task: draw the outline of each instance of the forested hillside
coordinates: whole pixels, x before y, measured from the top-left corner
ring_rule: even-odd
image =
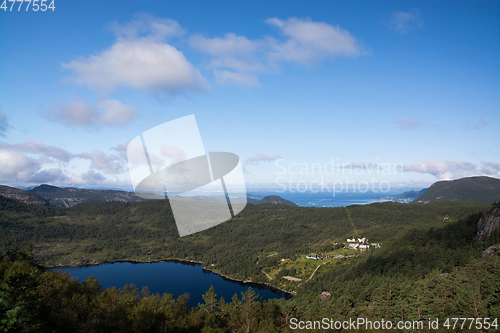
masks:
[[[372,242],[385,242],[411,228],[419,228],[428,226],[441,227],[482,210],[488,204],[480,203],[445,203],[410,205],[389,202],[358,206],[331,208],[297,207],[281,205],[249,205],[236,217],[217,226],[196,234],[179,238],[168,200],[137,202],[105,202],[85,203],[66,209],[23,204],[0,196],[0,250],[5,251],[16,241],[23,247],[32,241],[36,260],[44,265],[77,265],[118,260],[130,260],[147,261],[170,258],[187,259],[201,262],[215,271],[237,279],[268,283],[281,287],[285,280],[277,279],[270,281],[261,271],[266,268],[268,272],[290,268],[301,263],[293,262],[310,253],[331,253],[350,237],[366,237]],[[305,278],[312,267],[304,267],[302,274]],[[286,282],[287,286],[293,289],[299,285]]]
[[[500,259],[499,254],[480,256],[491,245],[500,243],[499,231],[479,241],[475,236],[482,205],[475,203],[442,203],[419,205],[388,203],[333,209],[308,209],[271,205],[251,207],[239,218],[199,234],[179,239],[175,234],[172,220],[162,225],[155,219],[168,212],[168,206],[152,203],[101,203],[68,210],[22,204],[5,198],[1,217],[2,225],[5,245],[10,242],[9,232],[16,222],[21,225],[15,232],[24,231],[22,242],[35,239],[34,256],[30,244],[23,252],[16,241],[0,262],[0,329],[11,332],[291,332],[291,318],[309,321],[327,318],[337,321],[360,318],[390,321],[420,321],[427,328],[429,319],[462,318],[490,318],[490,332],[497,331],[500,312]],[[297,287],[297,295],[289,300],[260,301],[252,290],[228,300],[219,299],[211,288],[204,296],[205,303],[193,308],[187,308],[185,295],[176,300],[170,295],[152,295],[146,290],[139,291],[130,285],[120,290],[113,289],[103,290],[93,277],[80,284],[63,275],[36,265],[37,258],[60,259],[71,254],[71,248],[66,255],[54,252],[53,257],[39,257],[41,248],[57,249],[57,242],[77,242],[88,246],[91,236],[104,243],[105,239],[100,233],[110,232],[121,240],[132,240],[131,233],[140,231],[137,240],[148,241],[151,248],[163,234],[164,251],[170,251],[169,244],[184,245],[182,254],[212,260],[228,271],[255,266],[255,261],[272,265],[281,265],[270,258],[292,257],[302,250],[330,251],[324,240],[337,232],[352,236],[371,235],[383,240],[382,246],[356,258],[338,258],[326,262],[313,278]],[[92,253],[108,256],[128,252],[111,242]],[[133,225],[126,223],[120,228],[120,219],[132,219],[144,216]],[[265,233],[257,231],[265,225],[274,235],[265,239]],[[223,262],[236,259],[242,263],[238,267]],[[271,249],[278,251],[264,256]],[[80,246],[80,252],[89,247]],[[251,230],[255,235],[244,234]],[[139,246],[132,251],[145,249]],[[472,327],[471,332],[481,331]],[[391,330],[399,333],[407,330]]]
[[[327,315],[333,313],[338,317],[349,316],[361,317],[390,318],[394,320],[420,320],[431,317],[500,317],[500,269],[498,255],[480,260],[482,251],[491,245],[500,243],[500,234],[497,233],[484,241],[478,241],[475,237],[477,222],[482,214],[478,213],[440,228],[430,226],[411,230],[389,242],[349,265],[334,267],[305,284],[301,291],[293,301],[298,308],[307,308],[307,316]],[[309,295],[318,295],[323,291],[328,291],[332,295],[329,302],[321,302],[318,297],[312,299]]]
[[[500,201],[500,179],[484,176],[479,176],[475,177],[469,177],[446,181],[440,181],[433,184],[420,196],[413,201],[413,203],[424,203],[450,201],[462,201],[487,202],[491,203]]]

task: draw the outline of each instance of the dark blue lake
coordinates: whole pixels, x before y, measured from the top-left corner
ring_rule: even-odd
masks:
[[[93,274],[102,287],[107,288],[115,287],[120,288],[126,285],[134,284],[140,290],[147,285],[151,293],[166,293],[173,294],[175,298],[185,293],[190,293],[189,305],[194,306],[204,302],[202,296],[213,286],[218,298],[223,297],[226,302],[230,302],[233,295],[237,294],[241,299],[241,293],[247,291],[249,287],[266,300],[276,298],[289,298],[289,294],[262,285],[237,282],[226,279],[214,273],[204,270],[200,264],[177,262],[169,262],[139,263],[120,262],[89,266],[55,268],[55,270],[61,269],[82,282]]]

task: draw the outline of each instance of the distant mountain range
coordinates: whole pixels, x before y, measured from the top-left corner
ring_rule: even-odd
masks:
[[[0,195],[9,198],[18,200],[24,203],[69,208],[81,203],[103,201],[138,202],[153,199],[164,199],[164,197],[156,194],[150,193],[141,194],[140,197],[130,192],[114,190],[77,189],[72,187],[62,188],[44,184],[28,190],[24,190],[0,185]],[[283,204],[285,205],[298,206],[294,203],[277,196],[267,196],[260,200],[242,197],[231,198],[231,203],[240,203],[247,202],[253,204]],[[226,202],[226,198],[222,196],[183,196],[173,195],[169,199],[187,201],[222,202]]]
[[[44,184],[24,192],[30,192],[38,195],[42,197],[52,206],[69,208],[77,204],[87,202],[108,201],[137,202],[147,200],[137,196],[133,193],[124,191],[108,190],[78,189],[73,187],[62,188]],[[155,197],[151,197],[152,200]]]
[[[477,177],[470,177],[449,181],[440,181],[433,184],[421,195],[419,197],[412,201],[412,203],[425,203],[441,201],[462,201],[485,202],[496,202],[500,201],[500,179],[484,176],[479,176]]]
[[[79,189],[72,187],[62,188],[44,184],[28,190],[24,190],[0,185],[0,195],[9,198],[18,200],[24,203],[69,208],[80,203],[102,201],[138,202],[153,199],[163,199],[163,196],[150,193],[144,194],[139,197],[135,193],[116,190]],[[440,181],[433,184],[427,189],[416,191],[412,190],[390,197],[374,197],[374,199],[384,199],[399,202],[426,203],[440,201],[462,201],[485,202],[500,202],[500,179],[484,176],[463,178],[451,181]],[[255,205],[266,204],[279,204],[293,206],[298,204],[274,195],[260,199],[240,197],[230,199],[234,203],[240,203],[247,202]],[[195,196],[187,197],[174,195],[169,199],[193,201],[216,202],[226,202],[224,196]]]

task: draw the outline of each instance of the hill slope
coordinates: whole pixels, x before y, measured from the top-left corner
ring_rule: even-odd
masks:
[[[425,203],[443,201],[462,201],[485,202],[495,202],[500,201],[500,179],[483,176],[478,177],[471,177],[463,178],[451,181],[440,181],[433,184],[420,196],[411,203]]]
[[[298,206],[297,204],[293,202],[274,195],[269,195],[271,196],[267,196],[256,202],[253,202],[254,205],[267,204],[278,204],[292,206]]]
[[[373,199],[377,199],[390,200],[395,202],[406,203],[410,202],[417,198],[423,194],[424,194],[427,189],[425,188],[421,190],[417,192],[417,191],[412,190],[390,197],[383,197],[381,196],[373,197]]]
[[[12,199],[18,200],[23,203],[28,204],[48,205],[48,202],[43,197],[36,193],[6,186],[0,185],[0,196]]]
[[[44,198],[52,206],[69,208],[78,204],[86,202],[105,201],[137,202],[147,200],[137,196],[133,193],[124,191],[110,190],[77,189],[72,187],[62,188],[44,184],[34,188],[30,192],[36,194]]]

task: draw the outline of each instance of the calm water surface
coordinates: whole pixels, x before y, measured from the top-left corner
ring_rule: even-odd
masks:
[[[276,195],[293,202],[302,207],[343,207],[353,205],[364,205],[379,202],[387,201],[388,200],[373,199],[373,197],[381,196],[383,197],[387,197],[397,194],[392,192],[384,193],[376,193],[372,192],[364,193],[357,192],[345,193],[321,192],[314,193],[309,191],[303,193],[296,191],[292,192],[288,191],[264,191],[266,190],[255,191],[249,190],[247,193],[249,197],[259,199],[269,195]]]
[[[232,297],[236,293],[241,299],[241,293],[247,291],[250,286],[261,296],[266,300],[276,298],[289,298],[288,294],[257,284],[246,284],[228,280],[214,273],[204,270],[200,264],[177,262],[136,263],[120,262],[89,266],[56,268],[56,270],[61,269],[82,282],[93,274],[103,288],[108,288],[112,287],[121,288],[132,283],[141,290],[146,285],[152,293],[168,293],[173,294],[175,298],[185,293],[190,293],[189,305],[194,306],[204,302],[202,296],[213,286],[218,297],[224,297],[225,302],[230,302]]]

